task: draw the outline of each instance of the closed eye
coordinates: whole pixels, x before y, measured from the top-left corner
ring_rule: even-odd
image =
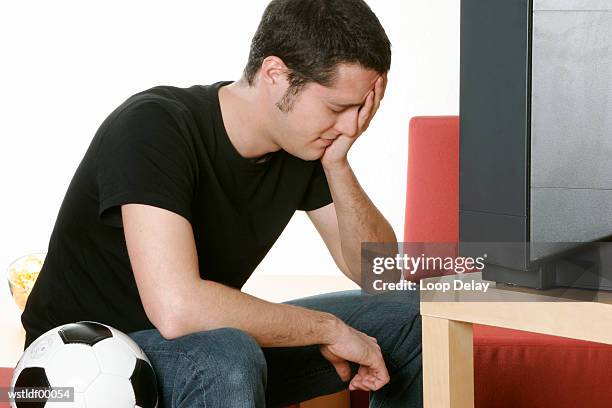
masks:
[[[328,108],[335,113],[341,113],[349,109],[356,108],[359,110],[364,104],[360,103],[340,104],[336,104],[334,103]]]
[[[346,110],[347,108],[347,107],[340,105],[334,104],[336,103],[332,103],[327,105],[329,110],[330,110],[335,113],[340,113]]]

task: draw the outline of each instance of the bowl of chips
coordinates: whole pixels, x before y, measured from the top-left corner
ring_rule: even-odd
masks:
[[[8,276],[9,288],[12,296],[18,307],[22,310],[24,309],[28,296],[36,280],[44,262],[46,253],[42,252],[28,254],[21,257],[12,262],[8,268]]]

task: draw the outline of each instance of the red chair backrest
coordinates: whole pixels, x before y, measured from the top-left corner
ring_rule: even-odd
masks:
[[[421,116],[410,119],[409,131],[407,184],[404,237],[404,254],[414,258],[423,256],[429,259],[442,260],[457,257],[459,197],[459,116]],[[445,268],[438,264],[437,266],[428,265],[412,271],[405,271],[404,275],[407,280],[417,281],[425,277],[455,274],[454,270]]]
[[[410,120],[409,133],[408,170],[404,238],[404,242],[457,242],[459,234],[458,227],[459,185],[459,116],[418,116]]]

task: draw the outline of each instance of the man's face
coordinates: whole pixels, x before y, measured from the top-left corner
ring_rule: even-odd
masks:
[[[328,87],[315,83],[307,83],[291,101],[291,109],[287,112],[276,109],[275,120],[276,124],[274,134],[275,141],[280,147],[289,153],[304,160],[317,160],[322,156],[328,146],[341,134],[353,137],[357,135],[359,110],[366,100],[367,95],[373,88],[380,74],[375,71],[366,69],[354,64],[340,64],[337,68],[336,78],[333,84]]]

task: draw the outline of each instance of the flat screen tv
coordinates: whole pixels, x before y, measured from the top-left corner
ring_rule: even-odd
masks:
[[[461,0],[460,115],[460,210],[459,219],[460,253],[472,256],[487,253],[487,264],[483,272],[483,279],[543,289],[559,286],[612,290],[612,254],[610,238],[612,234],[612,0]]]

